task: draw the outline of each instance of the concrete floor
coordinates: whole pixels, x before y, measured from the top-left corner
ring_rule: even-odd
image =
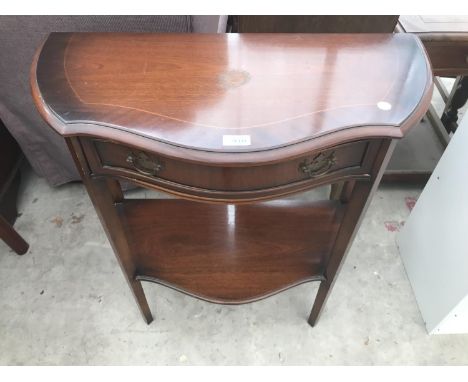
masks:
[[[395,244],[395,236],[409,214],[409,209],[421,191],[417,188],[381,187],[372,202],[319,323],[314,329],[305,322],[319,284],[313,283],[305,284],[259,302],[240,306],[223,306],[202,302],[156,284],[143,284],[156,321],[148,326],[142,320],[83,186],[78,183],[53,188],[26,169],[19,204],[20,216],[15,226],[31,245],[30,251],[22,257],[16,255],[0,241],[0,363],[11,365],[94,365],[98,364],[157,365],[241,365],[343,365],[455,365],[468,364],[468,335],[428,336]],[[138,195],[149,196],[142,190]]]

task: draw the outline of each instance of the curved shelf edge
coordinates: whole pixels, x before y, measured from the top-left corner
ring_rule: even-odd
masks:
[[[150,276],[138,275],[134,278],[139,281],[143,281],[155,283],[192,297],[214,304],[229,305],[239,305],[251,303],[265,299],[273,296],[287,290],[306,283],[326,280],[325,276],[318,275],[302,280],[296,282],[274,290],[265,294],[249,297],[249,298],[234,300],[215,298],[189,291],[177,286]]]
[[[311,201],[297,200],[279,200],[254,204],[230,205],[208,204],[176,199],[153,200],[147,199],[128,199],[116,206],[128,235],[130,248],[134,255],[136,279],[159,283],[195,297],[218,303],[242,303],[261,299],[307,281],[324,280],[324,264],[329,255],[341,222],[343,207],[338,201],[330,200]]]
[[[267,201],[281,197],[286,197],[318,187],[343,181],[354,180],[369,181],[372,179],[370,173],[351,173],[344,171],[342,175],[340,172],[323,178],[313,179],[313,178],[286,185],[282,185],[274,187],[251,191],[244,191],[230,192],[204,189],[167,181],[157,183],[138,179],[130,175],[125,176],[117,172],[109,172],[109,174],[120,180],[133,183],[150,190],[156,190],[188,200],[192,200],[197,202],[216,203],[225,203],[238,204]]]

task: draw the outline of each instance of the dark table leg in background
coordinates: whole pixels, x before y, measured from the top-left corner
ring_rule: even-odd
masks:
[[[23,239],[5,219],[0,215],[0,238],[13,250],[19,255],[22,255],[26,253],[29,247],[28,243]]]
[[[457,123],[458,119],[458,110],[465,105],[468,99],[468,76],[463,76],[460,80],[454,94],[449,103],[441,118],[442,122],[448,133],[455,132],[458,125]]]
[[[18,216],[17,205],[17,198],[20,181],[20,171],[14,171],[16,172],[13,177],[8,183],[8,187],[1,196],[0,201],[0,240],[2,240],[13,250],[19,255],[26,253],[29,247],[28,243],[17,233],[13,226]]]
[[[17,254],[21,255],[27,252],[29,246],[26,242],[15,230],[13,226],[18,215],[17,206],[17,199],[21,176],[20,168],[23,160],[23,155],[21,150],[16,141],[3,124],[1,120],[0,122],[0,220],[0,240],[4,240],[8,246],[12,248]]]

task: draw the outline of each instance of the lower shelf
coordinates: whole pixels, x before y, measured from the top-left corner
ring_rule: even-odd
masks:
[[[329,253],[338,231],[342,209],[339,202],[331,201],[310,202],[291,200],[282,200],[242,205],[207,204],[181,200],[134,200],[125,200],[118,207],[129,237],[132,252],[136,257],[138,279],[156,282],[208,301],[227,304],[237,304],[258,300],[303,282],[323,279],[323,262]]]

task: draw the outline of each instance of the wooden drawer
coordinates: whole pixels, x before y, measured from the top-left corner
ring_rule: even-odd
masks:
[[[356,175],[367,176],[373,159],[373,154],[378,148],[379,141],[358,141],[341,145],[280,163],[253,166],[235,167],[226,167],[203,165],[171,158],[134,148],[115,142],[97,139],[81,139],[83,147],[93,174],[98,175],[109,174],[133,180],[138,180],[168,189],[182,191],[188,187],[192,193],[194,189],[205,190],[223,193],[242,193],[263,190],[270,190],[280,187],[292,187],[303,184],[310,186],[311,182],[322,182],[349,175]]]

